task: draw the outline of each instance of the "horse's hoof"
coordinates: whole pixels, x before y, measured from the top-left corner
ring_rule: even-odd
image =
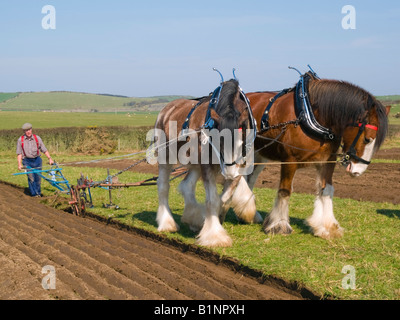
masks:
[[[158,231],[161,232],[165,232],[174,233],[179,231],[179,225],[174,222],[167,222],[169,223],[164,223],[158,227]]]
[[[314,235],[324,239],[329,240],[341,238],[344,234],[344,229],[339,226],[338,224],[334,224],[328,228],[320,228],[316,230],[314,229],[312,230]]]
[[[268,225],[265,225],[264,223],[263,229],[266,234],[275,234],[288,235],[292,233],[294,231],[293,230],[290,225],[287,221],[282,221]]]
[[[196,240],[196,244],[203,246],[212,248],[215,247],[231,247],[233,243],[231,238],[228,235],[227,237],[216,239],[203,239],[199,238]]]
[[[212,230],[206,230],[206,233],[204,229],[204,227],[201,231],[197,237],[196,242],[196,244],[203,246],[210,247],[231,247],[233,243],[232,239],[230,237],[225,230],[221,227],[222,228],[218,230],[220,231]]]

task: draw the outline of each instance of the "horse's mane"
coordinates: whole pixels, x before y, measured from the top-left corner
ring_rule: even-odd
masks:
[[[350,125],[356,125],[365,118],[368,112],[375,108],[379,123],[375,146],[378,150],[385,138],[388,131],[388,121],[384,106],[373,96],[365,90],[353,84],[344,81],[330,80],[322,79],[324,80],[310,80],[309,85],[309,97],[315,113],[322,125],[333,129],[335,133],[341,135],[346,127]]]
[[[231,79],[231,80],[224,82],[220,95],[220,99],[218,104],[216,108],[216,111],[221,118],[220,125],[220,130],[224,129],[228,129],[232,131],[237,128],[237,123],[240,116],[240,113],[235,106],[237,98],[241,99],[239,94],[238,96],[239,88],[239,84],[237,80]]]

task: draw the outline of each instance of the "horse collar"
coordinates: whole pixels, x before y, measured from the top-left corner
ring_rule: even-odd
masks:
[[[318,139],[327,140],[334,140],[335,136],[331,130],[320,125],[315,118],[312,110],[308,92],[308,82],[311,77],[309,73],[300,76],[300,80],[294,88],[285,89],[273,97],[270,101],[263,114],[261,121],[261,128],[263,133],[270,128],[269,123],[269,113],[273,104],[277,99],[290,92],[295,90],[295,110],[297,118],[294,123],[300,123],[301,128],[307,133]],[[319,80],[319,78],[312,70],[311,74],[315,79]]]
[[[324,127],[318,123],[314,116],[309,98],[308,87],[308,83],[311,77],[310,74],[306,73],[300,77],[300,79],[296,86],[295,97],[295,108],[296,114],[300,121],[300,125],[305,132],[319,139],[326,140],[334,140],[335,136],[333,132],[329,129]]]

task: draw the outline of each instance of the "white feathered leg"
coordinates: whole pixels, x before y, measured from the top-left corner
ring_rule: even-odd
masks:
[[[333,203],[334,187],[328,183],[325,188],[319,192],[314,204],[314,210],[312,216],[307,219],[307,223],[311,228],[314,235],[322,238],[327,239],[338,238],[343,236],[343,229],[339,225],[338,221],[335,219],[333,211]]]
[[[242,177],[229,203],[229,206],[232,207],[238,219],[246,223],[262,223],[263,220],[262,217],[256,209],[256,200],[254,195],[252,191],[259,175],[263,171],[264,166],[260,165],[254,166],[254,171],[248,176],[246,178]]]
[[[158,231],[163,232],[175,232],[179,230],[179,227],[174,220],[170,209],[168,200],[169,196],[169,187],[170,189],[169,179],[172,167],[172,165],[166,164],[159,164],[159,176],[157,182],[158,191],[159,207],[158,207],[156,220],[158,224]]]
[[[210,247],[227,247],[232,245],[232,241],[226,231],[222,226],[219,219],[219,215],[221,207],[221,201],[217,189],[215,177],[214,173],[210,167],[204,167],[202,174],[203,180],[206,193],[206,215],[204,224],[202,229],[197,237],[197,244]]]
[[[289,202],[290,196],[282,192],[278,192],[278,194],[275,200],[274,206],[270,214],[266,218],[263,224],[263,228],[265,233],[279,234],[291,234],[293,230],[292,229],[289,223]]]
[[[201,229],[204,223],[206,209],[205,205],[201,204],[197,202],[195,194],[196,188],[196,184],[199,179],[201,175],[200,168],[192,166],[189,171],[184,180],[183,179],[179,186],[179,191],[184,198],[185,205],[183,214],[181,219],[182,223],[188,224],[192,231],[197,232]]]
[[[249,187],[245,179],[242,176],[235,190],[229,203],[229,206],[232,207],[235,213],[239,220],[245,223],[261,223],[263,220],[261,216],[256,209],[256,202],[255,197],[252,191]]]

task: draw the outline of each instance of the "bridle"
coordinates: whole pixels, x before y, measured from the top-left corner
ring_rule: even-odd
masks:
[[[342,159],[341,162],[342,165],[347,167],[350,163],[351,158],[352,159],[359,162],[368,165],[372,162],[361,158],[356,155],[356,151],[355,147],[362,134],[365,130],[367,128],[371,129],[375,131],[378,131],[378,127],[373,125],[369,124],[364,120],[363,122],[358,123],[358,125],[354,125],[354,127],[359,127],[359,130],[354,140],[349,148],[349,150],[344,154]]]
[[[204,124],[202,128],[208,130],[217,129],[217,122],[211,116],[211,109],[215,109],[219,102],[220,95],[222,90],[224,80],[222,74],[215,68],[212,69],[217,72],[218,72],[221,78],[220,86],[215,89],[210,100]],[[253,132],[253,139],[244,145],[244,149],[246,153],[253,148],[254,143],[257,133],[257,124],[250,106],[250,102],[240,86],[239,85],[239,90],[240,94],[246,105],[246,110],[248,111],[249,117],[250,128]],[[226,166],[230,167],[231,166],[237,165],[239,160],[236,160],[231,163],[226,163],[221,149],[218,153],[218,150],[212,142],[209,136],[202,129],[202,133],[206,139],[202,141],[208,142],[216,153],[218,157],[221,167]],[[235,69],[233,69],[233,75],[235,80],[237,80],[235,73]],[[246,158],[241,156],[245,163]]]

